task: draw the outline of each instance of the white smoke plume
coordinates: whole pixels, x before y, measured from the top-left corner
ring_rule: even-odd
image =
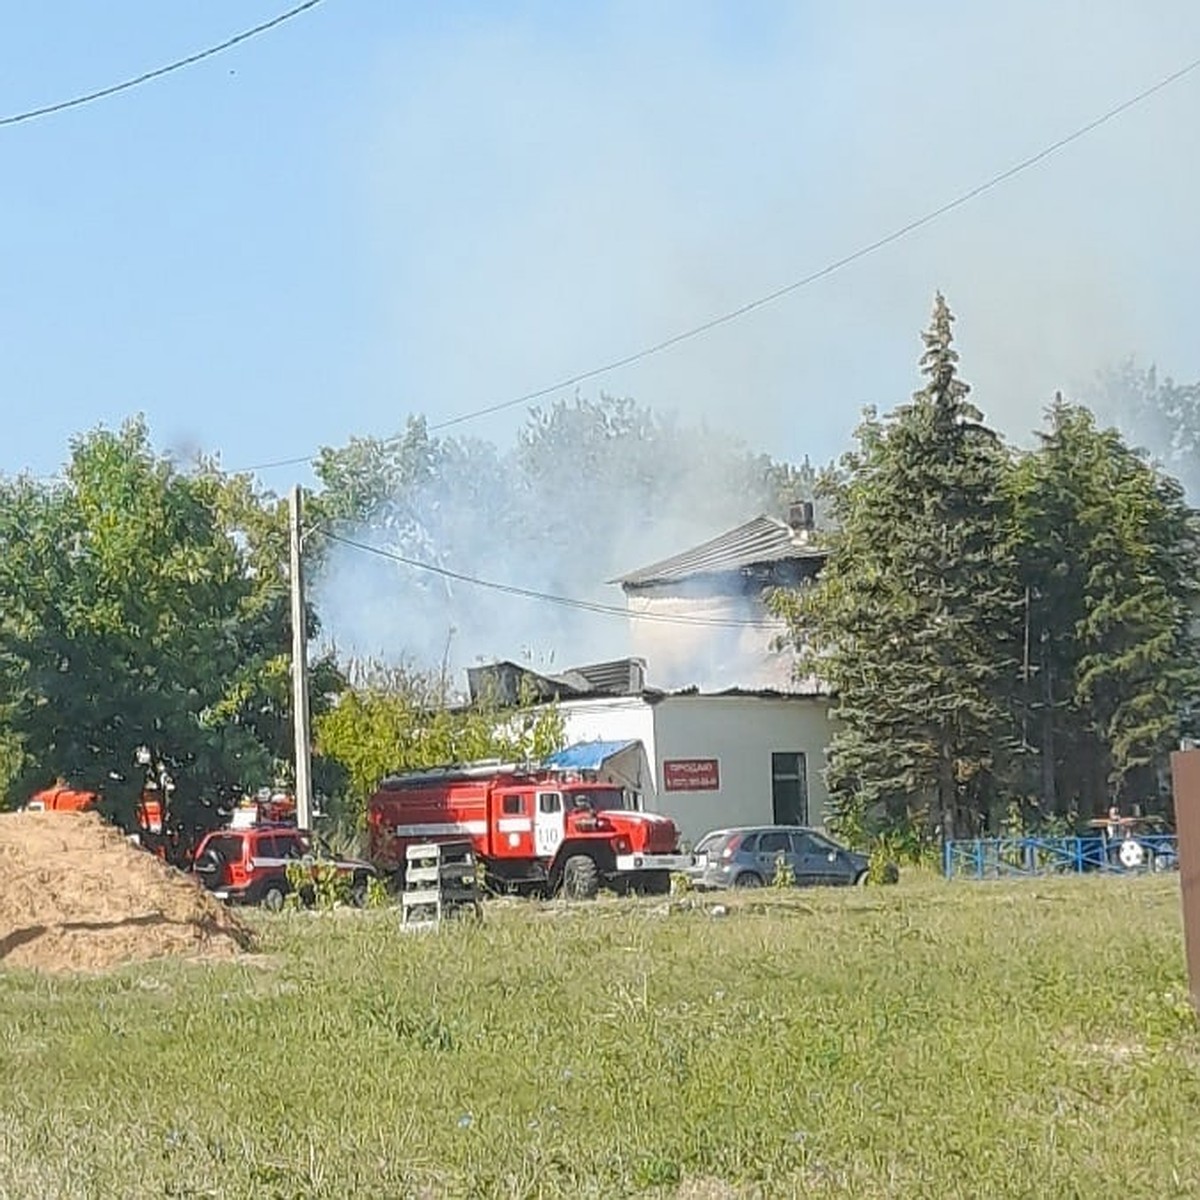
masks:
[[[835,5],[602,4],[562,26],[505,15],[431,32],[417,47],[394,47],[373,159],[368,224],[394,294],[395,379],[435,420],[586,368],[737,306],[861,247],[1078,128],[1200,54],[1200,6],[1189,1],[978,4],[855,0]],[[827,460],[844,449],[863,403],[886,410],[907,399],[934,290],[941,288],[957,316],[963,371],[989,421],[1025,443],[1057,389],[1076,397],[1098,369],[1133,352],[1186,380],[1200,375],[1190,316],[1200,237],[1193,215],[1200,128],[1194,117],[1200,78],[1196,72],[1009,182],[901,241],[748,317],[605,377],[604,387],[739,432],[782,458]]]
[[[414,663],[461,680],[464,668],[503,657],[551,672],[632,652],[622,590],[608,580],[709,538],[764,511],[784,512],[790,498],[811,492],[812,470],[790,470],[746,449],[730,436],[656,417],[623,401],[559,405],[545,421],[528,423],[517,445],[502,450],[478,440],[432,440],[429,469],[373,506],[366,519],[340,523],[337,530],[358,547],[333,540],[312,591],[326,635],[343,656]],[[541,598],[510,594],[459,578],[398,563],[388,554],[414,560],[454,574],[544,594]],[[554,602],[552,595],[610,608],[613,612],[588,611]]]

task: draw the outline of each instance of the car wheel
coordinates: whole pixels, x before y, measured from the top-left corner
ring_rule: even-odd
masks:
[[[261,903],[264,908],[272,912],[282,911],[288,892],[287,886],[281,882],[273,881],[266,885],[261,896]]]
[[[365,908],[367,903],[368,889],[368,883],[366,878],[362,877],[356,877],[353,882],[350,890],[349,897],[351,905],[356,908]]]
[[[736,888],[761,888],[763,885],[763,878],[755,872],[748,871],[740,873],[734,880],[732,885]]]

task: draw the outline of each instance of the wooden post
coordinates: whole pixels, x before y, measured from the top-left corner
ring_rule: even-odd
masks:
[[[1191,749],[1172,752],[1171,765],[1180,874],[1182,910],[1189,993],[1194,1007],[1200,1012],[1200,750]]]

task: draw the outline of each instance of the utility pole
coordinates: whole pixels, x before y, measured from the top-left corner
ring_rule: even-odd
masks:
[[[292,664],[296,809],[298,827],[303,830],[312,830],[312,801],[307,654],[304,590],[301,559],[301,488],[295,484],[290,495],[290,577],[292,644]]]

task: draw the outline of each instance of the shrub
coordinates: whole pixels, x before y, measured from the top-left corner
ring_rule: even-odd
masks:
[[[796,878],[794,870],[791,864],[784,855],[780,854],[776,859],[774,873],[771,882],[772,887],[782,889],[789,889],[796,887]]]
[[[338,868],[333,861],[318,855],[312,858],[289,863],[286,868],[287,879],[292,890],[290,899],[295,898],[292,906],[299,902],[304,902],[321,911],[328,911],[340,904],[349,903],[352,882],[348,874]]]
[[[670,894],[674,896],[683,895],[690,893],[694,890],[694,885],[690,877],[685,872],[673,872],[670,877]]]

